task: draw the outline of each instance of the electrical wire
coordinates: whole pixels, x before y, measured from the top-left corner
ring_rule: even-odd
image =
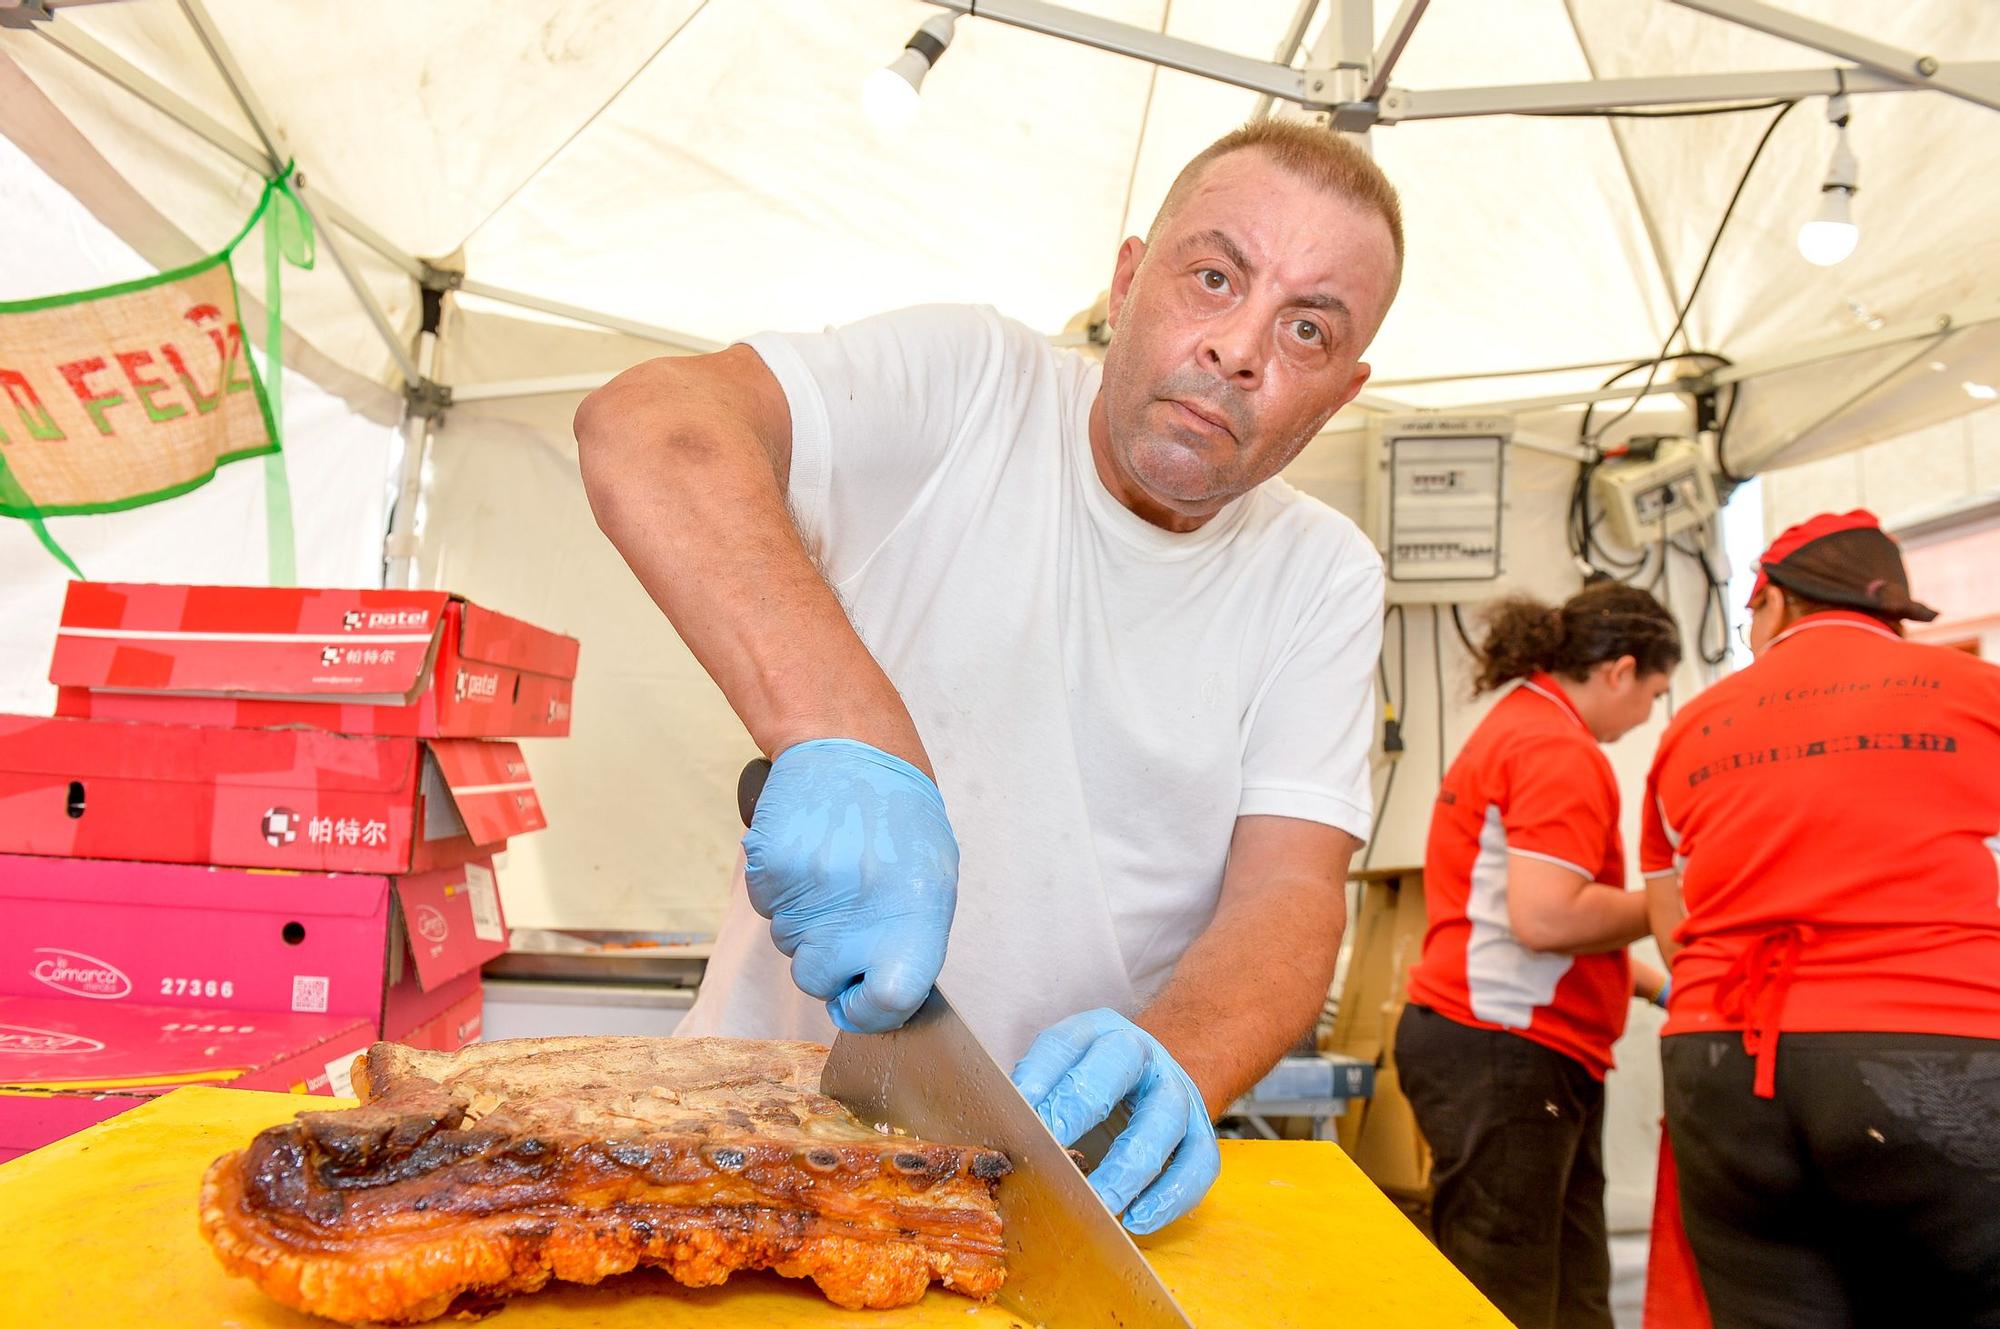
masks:
[[[1668,537],[1663,534],[1660,544],[1661,564],[1655,583],[1658,590],[1657,597],[1675,623],[1677,635],[1679,619],[1674,609],[1670,576],[1670,566]],[[1678,667],[1678,660],[1675,666],[1667,671],[1666,707],[1668,723],[1672,721],[1676,707],[1674,675]]]
[[[1794,99],[1784,101],[1764,130],[1743,169],[1707,247],[1697,273],[1656,356],[1629,364],[1604,380],[1607,388],[1643,368],[1646,372],[1645,382],[1624,408],[1594,432],[1590,431],[1596,403],[1587,403],[1579,424],[1578,441],[1592,456],[1582,464],[1571,496],[1569,541],[1572,553],[1594,573],[1623,580],[1645,569],[1646,555],[1635,561],[1621,560],[1598,545],[1590,512],[1589,482],[1606,457],[1601,442],[1609,431],[1633,413],[1651,391],[1661,366],[1673,360],[1700,356],[1727,364],[1724,358],[1686,349],[1680,357],[1671,354],[1675,339],[1681,335],[1691,309],[1702,288],[1727,227],[1763,153],[1783,120],[1799,103]],[[1719,467],[1725,479],[1737,481],[1720,457],[1729,419],[1726,415],[1719,426],[1718,453]],[[1733,417],[1738,392],[1732,387],[1728,414]]]
[[[1391,761],[1380,798],[1377,803],[1373,830],[1364,849],[1359,870],[1365,872],[1370,866],[1374,849],[1380,838],[1380,832],[1394,788],[1399,762]]]
[[[1446,772],[1446,744],[1445,697],[1443,679],[1443,659],[1444,645],[1442,635],[1443,617],[1441,607],[1434,603],[1430,606],[1433,631],[1433,656],[1436,706],[1437,779],[1441,785]]]
[[[1390,612],[1396,616],[1398,628],[1398,681],[1399,715],[1402,707],[1406,707],[1408,698],[1407,663],[1407,618],[1405,606],[1399,603],[1391,606],[1385,612],[1385,621]]]
[[[1462,617],[1460,604],[1454,602],[1450,607],[1451,617],[1459,638],[1469,657],[1477,660],[1479,652],[1468,633]]]
[[[1668,361],[1673,342],[1681,333],[1692,306],[1700,291],[1730,220],[1764,151],[1778,127],[1799,102],[1795,99],[1786,101],[1765,128],[1741,174],[1715,230],[1694,280],[1661,347],[1659,355],[1654,358],[1643,388],[1620,413],[1602,427],[1592,441],[1594,446],[1610,428],[1631,414],[1650,391],[1660,366]]]
[[[1715,457],[1719,475],[1731,486],[1739,486],[1750,477],[1738,474],[1729,467],[1726,455],[1726,447],[1730,425],[1736,412],[1741,386],[1741,381],[1728,384],[1729,394],[1727,406],[1718,416],[1716,427]]]
[[[1670,547],[1697,563],[1706,584],[1701,617],[1698,621],[1695,648],[1702,661],[1711,667],[1718,667],[1729,658],[1730,638],[1726,580],[1717,576],[1704,550],[1698,545],[1690,548],[1675,540]],[[1711,621],[1720,622],[1716,646],[1711,650],[1707,641]]]
[[[1371,863],[1393,791],[1402,748],[1400,729],[1403,709],[1408,699],[1407,663],[1407,615],[1404,606],[1400,603],[1387,606],[1384,611],[1385,645],[1378,653],[1378,672],[1384,697],[1384,748],[1389,754],[1388,771],[1380,798],[1376,801],[1374,826],[1363,849],[1360,870],[1366,871]],[[1392,615],[1396,618],[1398,633],[1398,686],[1394,697],[1389,694],[1389,678],[1386,660],[1386,625]],[[1389,746],[1391,733],[1395,735],[1395,748]]]

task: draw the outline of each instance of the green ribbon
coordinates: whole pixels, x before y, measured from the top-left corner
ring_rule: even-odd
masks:
[[[264,458],[269,578],[271,585],[293,585],[296,580],[295,534],[289,484],[282,447],[282,365],[281,262],[303,269],[312,269],[316,255],[316,239],[311,219],[292,187],[293,165],[289,163],[275,179],[267,181],[255,211],[220,254],[229,263],[234,283],[234,251],[259,223],[263,224],[266,310],[264,408],[272,449]],[[41,544],[76,578],[85,580],[85,574],[47,529],[45,518],[0,454],[0,506],[26,523]],[[171,497],[184,487],[154,497]],[[105,290],[76,298],[95,298]]]
[[[312,269],[316,255],[316,240],[310,216],[292,189],[290,165],[267,187],[259,209],[263,213],[266,322],[265,349],[267,398],[274,440],[282,437],[283,417],[282,325],[280,260],[297,268]],[[296,551],[292,504],[283,446],[264,457],[267,528],[268,581],[274,586],[296,585]]]

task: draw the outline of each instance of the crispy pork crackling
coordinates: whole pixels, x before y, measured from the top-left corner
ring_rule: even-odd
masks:
[[[338,1321],[408,1323],[439,1316],[461,1295],[491,1297],[538,1290],[552,1278],[587,1283],[647,1265],[691,1286],[717,1285],[742,1268],[812,1279],[832,1302],[851,1309],[896,1307],[920,1300],[933,1280],[974,1298],[992,1297],[1004,1279],[1002,1231],[994,1192],[1010,1163],[996,1150],[879,1134],[816,1089],[827,1050],[817,1044],[708,1038],[577,1037],[497,1041],[446,1054],[376,1043],[355,1066],[361,1108],[302,1114],[214,1163],[201,1188],[201,1227],[224,1265],[284,1304]]]

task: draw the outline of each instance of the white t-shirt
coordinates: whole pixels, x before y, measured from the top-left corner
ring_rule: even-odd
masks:
[[[761,335],[748,340],[786,392],[792,419],[791,505],[797,524],[868,647],[900,690],[932,759],[962,854],[958,904],[941,985],[997,1060],[1009,1065],[1048,1024],[1094,1006],[1136,1015],[1214,914],[1235,819],[1256,813],[1318,821],[1366,838],[1382,579],[1379,557],[1351,521],[1274,477],[1190,534],[1168,533],[1127,510],[1104,487],[1093,463],[1087,424],[1102,368],[983,307],[932,306],[891,313],[817,335]],[[834,1031],[821,1003],[799,991],[744,890],[740,862],[704,986],[680,1033],[830,1040]]]

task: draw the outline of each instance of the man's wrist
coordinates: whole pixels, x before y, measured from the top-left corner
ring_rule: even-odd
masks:
[[[789,748],[805,742],[828,739],[844,739],[865,744],[907,762],[935,782],[935,771],[910,719],[905,713],[898,724],[894,718],[861,716],[819,715],[802,718],[783,727],[758,735],[760,748],[773,760]]]
[[[1193,1085],[1202,1102],[1203,1110],[1212,1118],[1217,1114],[1208,1106],[1215,1097],[1207,1080],[1212,1069],[1170,1027],[1172,1021],[1158,1019],[1156,1006],[1142,1011],[1132,1018],[1132,1023],[1154,1039]]]

